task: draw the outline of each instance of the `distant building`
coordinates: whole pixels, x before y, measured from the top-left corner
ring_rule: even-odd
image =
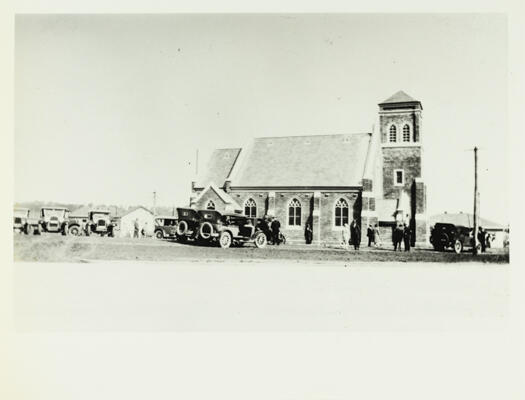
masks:
[[[225,212],[239,212],[252,217],[262,217],[267,214],[277,217],[289,242],[304,242],[307,222],[313,227],[313,243],[341,243],[342,226],[356,218],[362,229],[362,241],[366,240],[366,228],[368,224],[378,224],[382,232],[382,242],[389,242],[394,225],[405,222],[412,227],[414,241],[425,243],[428,239],[426,216],[426,189],[422,177],[422,133],[421,128],[422,104],[401,91],[379,104],[379,124],[374,132],[347,134],[256,138],[243,148],[232,148],[215,150],[202,176],[192,183],[191,207],[213,209]]]
[[[133,237],[134,231],[135,220],[139,219],[138,220],[139,224],[139,231],[144,228],[147,236],[152,236],[154,232],[154,216],[152,212],[148,209],[144,207],[140,206],[130,210],[126,213],[120,217],[119,230],[119,237]]]

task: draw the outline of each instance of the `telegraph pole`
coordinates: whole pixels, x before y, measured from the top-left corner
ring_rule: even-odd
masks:
[[[478,182],[477,165],[478,161],[477,158],[477,154],[478,148],[474,146],[474,197],[473,226],[474,244],[473,253],[475,256],[478,252],[477,251],[478,239],[477,241],[478,229],[478,220],[477,216],[478,212]]]
[[[199,152],[197,147],[196,151],[196,155],[195,170],[195,174],[197,178],[198,175],[198,168],[199,156]]]
[[[153,213],[155,217],[156,214],[156,191],[153,191]]]

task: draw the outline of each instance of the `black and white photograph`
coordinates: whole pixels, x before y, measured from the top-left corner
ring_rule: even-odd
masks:
[[[520,225],[510,205],[520,172],[511,167],[512,136],[522,130],[512,125],[510,17],[504,12],[418,13],[285,12],[273,13],[22,13],[13,14],[12,196],[9,200],[10,313],[17,346],[12,398],[43,399],[123,398],[382,399],[510,399],[519,398],[516,352],[502,342],[515,340],[518,309],[512,299]],[[33,389],[17,384],[29,378]]]

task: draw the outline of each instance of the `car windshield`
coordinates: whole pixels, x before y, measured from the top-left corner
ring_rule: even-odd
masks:
[[[65,213],[66,210],[62,209],[43,209],[43,213],[45,217],[56,217],[60,218],[64,217]]]
[[[19,217],[28,217],[29,215],[29,210],[21,209],[15,209],[14,212],[14,216]]]
[[[107,219],[109,218],[109,214],[107,213],[99,212],[96,212],[92,213],[92,219],[95,220],[103,219]]]

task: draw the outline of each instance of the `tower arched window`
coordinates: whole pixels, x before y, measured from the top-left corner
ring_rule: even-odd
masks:
[[[215,210],[215,205],[213,201],[211,200],[209,200],[206,206],[206,209],[209,210]]]
[[[405,124],[403,128],[403,142],[410,142],[410,128],[408,124]]]
[[[244,213],[247,217],[254,218],[256,217],[257,210],[256,206],[256,202],[251,198],[250,198],[246,200],[244,204]]]
[[[291,226],[300,226],[301,224],[301,204],[298,199],[295,198],[290,201],[288,211],[288,225]]]
[[[397,130],[395,125],[391,125],[389,131],[389,142],[397,142]]]
[[[348,223],[349,219],[349,208],[348,204],[346,200],[341,198],[342,199],[339,199],[335,205],[335,226],[339,227],[344,225],[344,224]]]

